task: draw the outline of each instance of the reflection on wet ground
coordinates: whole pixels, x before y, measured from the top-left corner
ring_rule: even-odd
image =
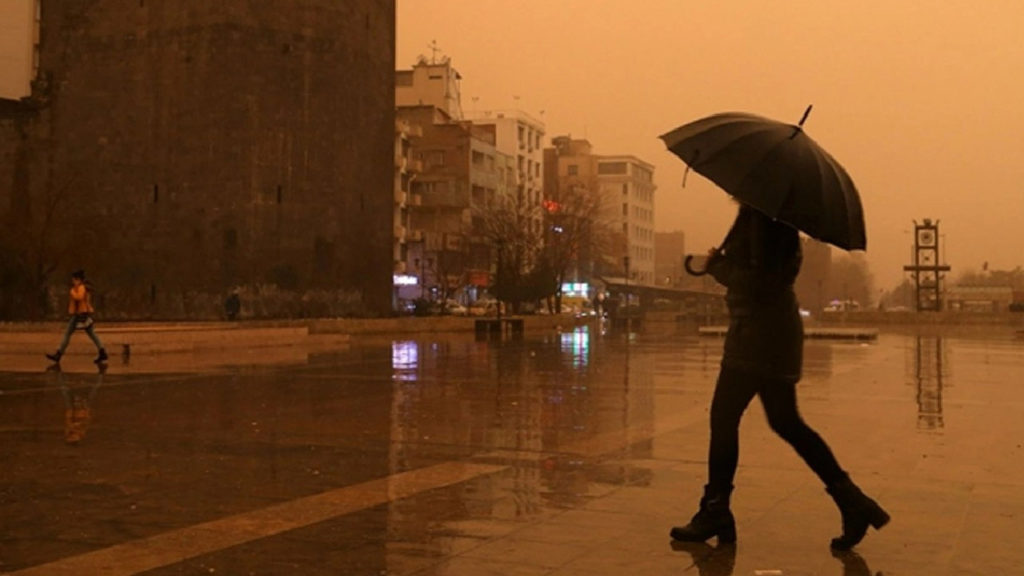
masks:
[[[311,354],[305,363],[149,374],[123,371],[0,373],[0,572],[16,574],[692,574],[710,575],[751,574],[1014,574],[1024,562],[1024,552],[1014,544],[1023,535],[1024,481],[1022,474],[1024,342],[1007,338],[965,338],[883,333],[875,343],[808,341],[800,399],[804,417],[824,435],[850,473],[894,515],[892,525],[870,535],[855,553],[832,556],[827,541],[839,531],[839,517],[823,489],[790,449],[771,433],[756,402],[741,425],[742,454],[733,503],[740,535],[736,546],[670,544],[667,529],[692,515],[704,480],[708,403],[720,360],[721,340],[684,333],[618,334],[583,328],[571,332],[528,335],[522,340],[480,341],[461,335],[365,340],[335,351]],[[65,443],[67,403],[89,407],[88,434]]]

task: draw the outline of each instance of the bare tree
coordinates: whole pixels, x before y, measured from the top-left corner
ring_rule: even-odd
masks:
[[[444,312],[446,303],[466,281],[465,262],[465,255],[461,248],[461,242],[450,245],[455,235],[446,235],[444,243],[435,250],[427,252],[427,258],[424,271],[431,282],[431,287],[436,289],[438,294],[437,300],[441,306],[441,311]]]
[[[863,253],[855,252],[842,255],[832,262],[832,269],[826,287],[827,292],[833,299],[848,300],[855,300],[864,305],[870,305],[874,303],[874,280]]]
[[[493,288],[494,296],[500,301],[509,303],[514,313],[518,312],[524,302],[540,300],[545,289],[539,285],[539,276],[543,275],[545,268],[541,252],[543,245],[542,231],[535,223],[542,220],[542,207],[527,202],[523,195],[505,194],[496,197],[494,205],[479,209],[476,215],[482,229],[478,231],[494,246],[496,261],[496,276]]]
[[[542,257],[552,273],[555,288],[553,309],[557,313],[561,312],[562,286],[571,277],[592,277],[596,271],[606,268],[605,255],[622,241],[613,227],[602,219],[602,198],[584,186],[571,186],[567,189],[560,191],[557,199],[546,203],[546,222],[547,234]]]

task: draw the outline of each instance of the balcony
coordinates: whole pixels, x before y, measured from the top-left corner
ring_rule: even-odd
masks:
[[[420,159],[412,159],[400,155],[396,152],[394,161],[395,163],[395,170],[399,172],[412,173],[421,173],[423,170],[423,161]]]

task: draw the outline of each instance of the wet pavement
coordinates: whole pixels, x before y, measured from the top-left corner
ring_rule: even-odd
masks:
[[[692,516],[704,481],[708,432],[707,409],[721,353],[721,340],[671,328],[630,335],[585,328],[529,333],[521,340],[479,341],[469,334],[357,338],[291,350],[276,362],[272,353],[223,350],[225,361],[192,363],[188,354],[137,369],[115,356],[104,374],[85,361],[69,364],[60,372],[39,367],[0,372],[0,574],[275,575],[279,574],[444,575],[696,574],[701,575],[1003,575],[1024,573],[1024,388],[1024,341],[1000,331],[988,336],[883,331],[874,342],[807,340],[800,396],[802,414],[823,436],[855,480],[893,514],[891,525],[870,534],[854,553],[832,556],[827,542],[839,532],[839,514],[818,481],[786,444],[773,435],[755,401],[741,427],[741,456],[733,502],[739,536],[736,546],[671,545],[667,530]],[[70,405],[78,437],[68,442],[65,412]]]

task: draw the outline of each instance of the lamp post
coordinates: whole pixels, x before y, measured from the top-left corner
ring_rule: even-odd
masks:
[[[497,319],[499,327],[501,326],[502,314],[502,300],[498,296],[497,285],[502,273],[504,245],[504,242],[499,240],[496,244],[498,252],[497,255],[497,262],[495,274],[495,288],[493,296],[495,297],[497,308]]]
[[[630,298],[629,284],[630,276],[630,256],[626,254],[623,258],[625,281],[625,299],[622,308],[625,320],[625,325],[628,333],[630,326],[630,312],[629,308]]]

